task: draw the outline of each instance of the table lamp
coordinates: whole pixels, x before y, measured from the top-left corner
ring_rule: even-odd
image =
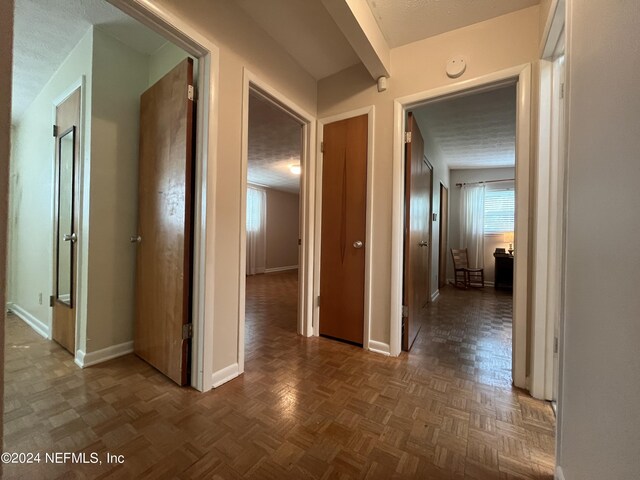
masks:
[[[509,243],[509,247],[508,251],[510,255],[513,254],[514,249],[513,248],[514,236],[514,232],[506,232],[508,233],[504,233],[504,241],[505,243]]]

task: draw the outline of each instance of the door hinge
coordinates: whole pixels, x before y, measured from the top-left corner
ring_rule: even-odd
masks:
[[[558,337],[554,337],[554,354],[557,354],[559,350],[559,341]]]
[[[565,95],[565,85],[566,84],[562,83],[560,85],[560,99],[563,99]]]
[[[404,305],[402,307],[402,317],[404,318],[408,318],[409,312],[408,306]]]
[[[188,100],[193,101],[194,101],[195,97],[195,90],[193,85],[188,85]]]
[[[318,295],[317,298],[317,306],[320,307],[320,295]]]
[[[193,332],[192,323],[182,324],[182,339],[184,340],[191,339],[193,334]]]
[[[49,306],[52,307],[54,306],[54,297],[55,296],[51,295],[49,297]]]
[[[322,142],[324,141],[320,142],[320,148],[322,154],[324,151],[324,142]]]
[[[411,143],[412,139],[412,132],[405,132],[404,137],[404,142],[407,143]]]
[[[58,129],[57,125],[53,125],[53,130],[52,128],[53,136],[53,137],[57,137],[58,133]]]

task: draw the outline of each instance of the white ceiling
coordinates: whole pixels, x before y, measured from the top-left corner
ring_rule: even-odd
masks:
[[[420,131],[431,138],[443,154],[448,167],[452,169],[471,168],[514,167],[515,163],[516,90],[515,85],[495,90],[429,104],[414,110]]]
[[[236,0],[242,9],[309,73],[317,80],[333,74],[361,62],[341,31],[323,5],[320,0]]]
[[[370,7],[390,47],[393,48],[502,15],[528,7],[539,4],[541,0],[407,0],[403,1],[393,0],[366,0]]]
[[[91,25],[95,25],[102,30],[143,54],[151,54],[166,43],[165,39],[103,0],[15,0],[15,24],[12,117],[14,123],[18,120],[47,82],[87,31]]]
[[[248,182],[292,193],[298,193],[300,189],[300,175],[296,175],[290,172],[289,165],[294,164],[300,164],[300,159],[302,140],[302,128],[300,123],[282,110],[263,98],[264,97],[251,91],[249,105],[248,163]]]

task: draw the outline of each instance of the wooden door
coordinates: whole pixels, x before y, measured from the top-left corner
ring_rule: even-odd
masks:
[[[188,87],[193,84],[193,64],[191,59],[186,59],[141,95],[139,173],[138,238],[136,280],[136,319],[134,339],[135,353],[177,383],[183,385],[187,384],[189,347],[188,334],[191,310],[191,263],[193,156],[193,101],[188,98]]]
[[[439,226],[439,264],[438,285],[440,289],[445,286],[447,282],[448,242],[448,190],[441,182],[440,187],[440,206],[439,217],[440,221]]]
[[[80,123],[80,104],[81,94],[80,87],[56,107],[56,123],[54,127],[55,145],[55,157],[54,244],[54,293],[51,297],[52,315],[52,338],[75,356],[77,268],[77,251],[79,207],[79,171],[78,167],[80,155],[79,145]]]
[[[368,116],[364,115],[325,125],[323,137],[322,178],[321,261],[320,282],[320,334],[362,345],[364,334],[364,295],[366,215],[368,127]]]
[[[430,257],[431,243],[430,238],[431,216],[431,169],[425,160],[424,151],[424,141],[413,115],[409,113],[407,125],[408,139],[406,146],[405,190],[405,236],[403,302],[405,313],[403,317],[402,346],[405,351],[410,350],[427,316],[426,308],[430,298],[429,278],[430,274]]]

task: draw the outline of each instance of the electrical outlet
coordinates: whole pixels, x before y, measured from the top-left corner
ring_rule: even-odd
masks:
[[[43,294],[40,292],[38,296],[38,301],[41,306],[43,303]]]

